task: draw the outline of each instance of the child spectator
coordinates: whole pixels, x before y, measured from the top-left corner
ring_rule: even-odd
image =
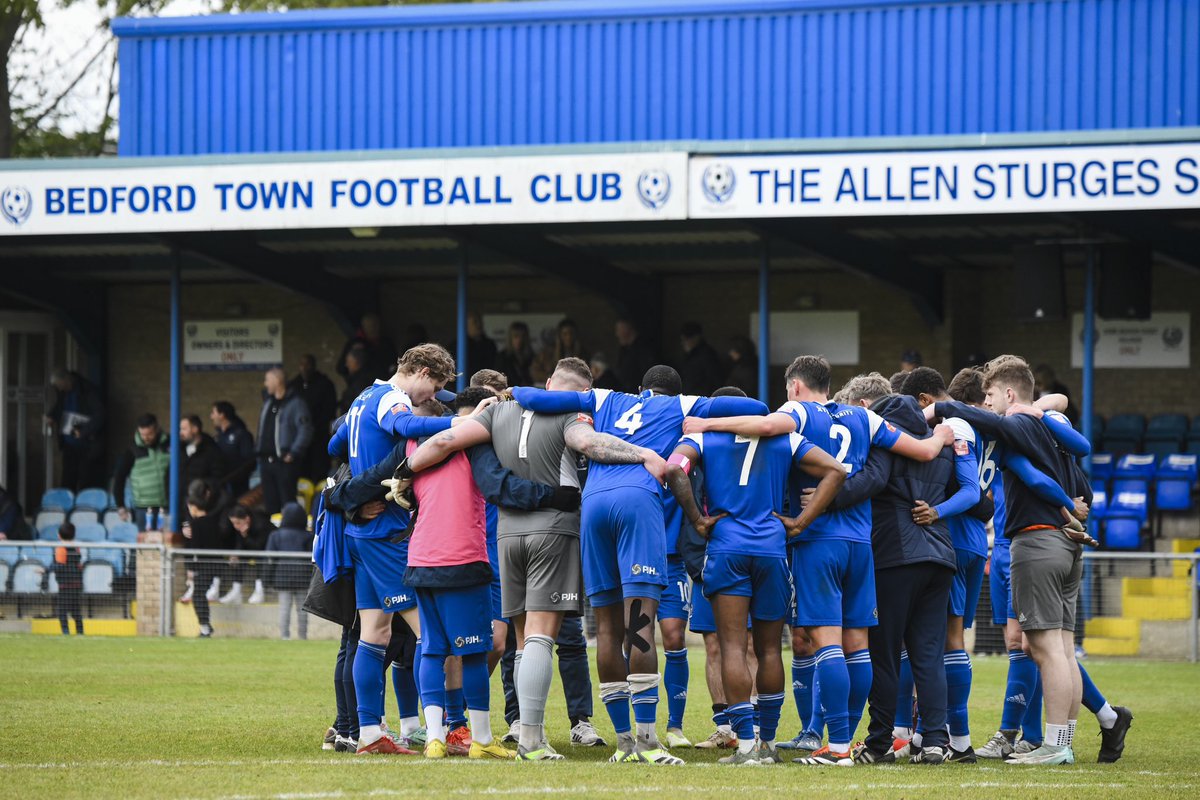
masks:
[[[55,549],[55,562],[53,568],[58,586],[57,606],[62,635],[69,635],[68,616],[74,617],[77,635],[84,635],[81,609],[82,577],[81,556],[78,548],[74,547],[60,546]],[[59,540],[65,543],[74,541],[76,535],[75,526],[69,522],[64,522],[59,529]]]
[[[272,571],[272,586],[278,592],[280,612],[279,618],[281,638],[287,641],[290,637],[290,623],[291,609],[294,603],[296,610],[298,639],[307,639],[307,613],[302,609],[303,599],[309,585],[312,572],[312,561],[289,558],[276,561]],[[299,504],[293,502],[283,506],[281,527],[270,534],[266,547],[266,552],[311,553],[313,544],[313,534],[307,530],[307,516]]]

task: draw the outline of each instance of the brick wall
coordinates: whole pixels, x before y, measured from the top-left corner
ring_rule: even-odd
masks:
[[[834,368],[834,389],[856,373],[875,369],[888,376],[897,368],[901,351],[911,347],[921,351],[926,363],[950,375],[972,353],[1018,353],[1035,363],[1048,363],[1076,396],[1080,388],[1080,370],[1070,368],[1069,322],[1030,323],[1013,320],[1008,311],[1012,293],[1011,270],[950,271],[947,276],[947,322],[934,328],[927,326],[904,294],[876,281],[840,272],[794,272],[771,276],[770,301],[772,311],[795,311],[800,295],[816,296],[819,310],[859,310],[861,364]],[[149,409],[165,420],[168,410],[168,297],[165,285],[135,285],[110,288],[110,454],[128,445],[136,415]],[[243,304],[248,318],[281,318],[284,326],[284,357],[289,374],[294,374],[299,356],[309,351],[317,356],[319,368],[343,386],[332,367],[345,338],[321,305],[285,291],[259,284],[185,284],[183,296],[184,319],[223,318],[230,303]],[[731,336],[749,333],[749,315],[757,309],[757,278],[754,272],[669,276],[663,278],[665,301],[659,332],[664,359],[679,358],[678,329],[686,319],[701,320],[710,342],[723,354]],[[473,278],[470,285],[470,307],[483,313],[562,312],[578,321],[586,347],[613,355],[615,311],[606,301],[553,278]],[[1097,410],[1105,416],[1120,411],[1200,413],[1193,400],[1200,364],[1189,370],[1097,370]],[[455,336],[455,281],[450,277],[381,283],[378,292],[387,333],[402,347],[409,323],[424,324],[431,338],[451,346]],[[257,372],[184,372],[182,411],[206,416],[212,400],[232,400],[253,431],[257,425],[262,375]],[[1188,273],[1160,264],[1154,271],[1154,309],[1193,311],[1192,338],[1193,358],[1200,358],[1200,282]],[[1070,266],[1066,275],[1068,313],[1082,308],[1082,269]],[[774,365],[770,381],[773,403],[782,398],[782,365]]]

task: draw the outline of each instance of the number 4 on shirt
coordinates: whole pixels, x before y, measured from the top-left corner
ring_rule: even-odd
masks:
[[[643,423],[643,418],[640,412],[643,406],[643,403],[638,403],[626,411],[614,424],[614,427],[624,431],[627,436],[633,436]]]

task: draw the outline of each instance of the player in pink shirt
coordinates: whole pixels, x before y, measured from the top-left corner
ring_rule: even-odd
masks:
[[[428,733],[425,749],[426,758],[447,757],[447,736],[443,719],[445,704],[446,658],[457,655],[462,660],[462,682],[471,730],[470,758],[514,759],[515,753],[505,748],[491,733],[489,710],[490,690],[486,656],[492,645],[491,620],[491,585],[493,574],[486,546],[485,500],[474,481],[470,459],[466,452],[460,452],[416,476],[411,487],[417,506],[416,521],[409,541],[408,566],[404,577],[416,591],[422,638],[418,680]],[[455,403],[460,416],[469,415],[480,401],[467,390]],[[419,443],[410,440],[407,453],[414,452]]]

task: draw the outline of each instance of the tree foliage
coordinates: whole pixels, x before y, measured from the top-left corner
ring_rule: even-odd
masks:
[[[0,0],[0,158],[25,157],[97,156],[114,148],[116,127],[115,105],[118,77],[115,47],[111,46],[112,36],[109,26],[112,17],[156,14],[170,10],[171,0]],[[89,42],[88,59],[59,85],[50,86],[40,65],[15,75],[13,57],[30,31],[43,29],[45,13],[55,7],[66,7],[76,2],[95,2],[105,15],[96,36]],[[423,4],[438,2],[486,2],[490,0],[285,0],[214,0],[215,11],[236,12]],[[77,131],[78,125],[64,125],[64,100],[87,76],[102,75],[105,94],[102,118],[95,128]],[[17,84],[22,84],[24,103],[13,99]]]

